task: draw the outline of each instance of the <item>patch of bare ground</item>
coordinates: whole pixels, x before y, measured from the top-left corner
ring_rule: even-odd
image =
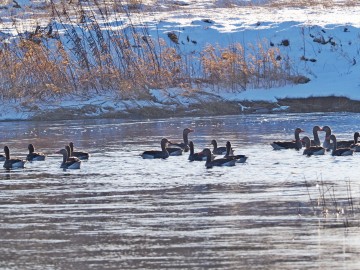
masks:
[[[346,97],[336,96],[329,96],[325,97],[319,97],[297,98],[285,98],[277,100],[280,106],[289,106],[288,112],[304,113],[313,112],[360,112],[360,101],[352,100]]]

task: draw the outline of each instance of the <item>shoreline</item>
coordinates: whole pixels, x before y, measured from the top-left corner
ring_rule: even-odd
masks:
[[[295,113],[340,112],[360,113],[360,101],[350,99],[350,98],[339,96],[325,96],[323,97],[291,98],[286,98],[278,99],[277,102],[265,101],[232,101],[224,100],[209,101],[201,100],[197,103],[192,103],[188,105],[178,104],[171,106],[164,104],[161,106],[146,106],[130,107],[126,109],[117,109],[107,106],[88,104],[81,106],[70,106],[44,110],[38,109],[26,118],[12,119],[1,119],[0,122],[21,121],[52,121],[73,120],[96,119],[131,119],[136,120],[165,118],[178,117],[191,117],[235,115],[260,114]]]

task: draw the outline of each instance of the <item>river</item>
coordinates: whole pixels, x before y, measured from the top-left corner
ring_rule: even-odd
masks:
[[[295,127],[301,127],[311,138],[313,125],[329,125],[339,139],[352,139],[354,131],[359,131],[360,114],[339,113],[319,114],[283,114],[181,118],[139,121],[113,119],[46,122],[0,122],[0,144],[9,146],[12,156],[26,157],[28,143],[33,143],[37,150],[48,154],[44,162],[27,163],[25,169],[8,171],[0,167],[0,269],[205,269],[209,268],[242,269],[327,269],[360,269],[359,197],[360,193],[358,174],[360,152],[348,157],[332,157],[328,152],[323,156],[305,157],[301,151],[289,150],[274,151],[270,145],[273,140],[292,140]],[[173,141],[180,141],[184,127],[192,127],[195,131],[188,136],[194,143],[197,151],[210,146],[210,141],[215,138],[222,147],[230,140],[236,154],[245,154],[249,157],[246,163],[234,166],[206,169],[203,162],[188,162],[188,154],[163,160],[144,160],[139,156],[144,150],[160,149],[160,141],[164,136]],[[88,161],[83,161],[80,170],[60,170],[61,156],[54,153],[71,141],[75,142],[75,148],[88,151],[91,155]],[[325,135],[320,132],[320,140]]]

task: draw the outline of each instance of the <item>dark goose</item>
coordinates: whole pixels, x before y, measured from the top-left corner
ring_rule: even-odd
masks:
[[[45,155],[45,154],[39,152],[35,152],[35,148],[34,148],[33,144],[29,144],[28,147],[29,153],[26,158],[26,160],[31,162],[34,161],[44,161],[46,156]]]
[[[231,154],[231,151],[232,149],[230,141],[227,141],[226,146],[226,153],[224,157],[224,158],[231,159],[235,159],[237,163],[242,163],[247,162],[245,161],[249,158],[245,155],[235,155]]]
[[[60,168],[69,169],[80,169],[81,163],[81,162],[78,158],[77,160],[73,159],[69,159],[69,155],[67,150],[66,149],[62,149],[55,153],[62,154],[63,156],[63,160],[60,166]]]
[[[311,141],[309,137],[307,136],[306,136],[302,138],[302,142],[305,143],[305,148],[303,152],[303,155],[311,156],[312,155],[324,155],[325,153],[325,148],[324,148],[320,146],[311,146]]]
[[[24,168],[24,166],[26,162],[26,160],[24,160],[17,158],[10,158],[10,151],[8,147],[9,146],[5,146],[4,148],[5,156],[5,161],[3,166],[5,169],[9,169]]]
[[[235,166],[236,162],[236,159],[232,159],[222,158],[212,160],[211,153],[210,149],[206,148],[203,151],[207,158],[206,157],[206,162],[205,164],[206,168],[211,168],[215,166]]]
[[[141,155],[143,159],[156,159],[158,158],[165,159],[169,157],[169,154],[167,150],[166,149],[167,144],[170,143],[167,138],[163,138],[161,141],[161,150],[154,150],[144,151]]]
[[[194,145],[192,141],[190,141],[189,144],[190,152],[188,160],[191,161],[205,161],[207,157],[206,156],[203,152],[199,152],[195,153],[194,149]]]
[[[333,133],[331,136],[330,134],[330,139],[333,143],[333,147],[332,154],[334,156],[346,156],[353,155],[354,150],[350,148],[337,148],[337,142],[336,137]]]
[[[74,146],[73,142],[70,142],[69,144],[71,151],[71,156],[73,156],[79,158],[80,160],[84,160],[89,159],[89,154],[88,152],[78,151],[74,151]]]
[[[169,145],[178,147],[179,148],[183,149],[184,152],[188,152],[189,150],[190,149],[188,143],[189,145],[188,135],[189,133],[194,132],[194,130],[189,128],[185,128],[183,131],[183,142],[177,143],[169,142]]]
[[[294,133],[295,135],[295,141],[278,141],[271,143],[271,147],[272,146],[274,150],[290,149],[294,149],[298,150],[302,148],[302,144],[299,135],[302,131],[303,132],[305,131],[300,128],[296,128]]]

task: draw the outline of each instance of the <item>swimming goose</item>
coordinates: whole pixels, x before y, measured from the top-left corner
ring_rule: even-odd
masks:
[[[333,148],[333,143],[330,142],[330,137],[332,133],[332,131],[330,127],[328,126],[324,126],[322,129],[326,132],[325,139],[323,143],[323,147],[329,150]],[[337,140],[337,147],[340,148],[349,148],[353,143],[354,145],[354,140]],[[354,136],[355,138],[355,133]]]
[[[67,158],[68,161],[75,162],[80,161],[80,159],[79,158],[72,155],[71,147],[69,145],[65,145],[65,148],[67,152],[68,153]]]
[[[26,160],[24,160],[16,158],[10,158],[10,151],[7,145],[6,147],[5,145],[4,149],[5,155],[5,161],[3,166],[5,169],[9,169],[24,168],[24,166],[26,162]]]
[[[71,151],[71,156],[77,157],[81,160],[84,160],[89,159],[89,154],[88,152],[78,151],[74,151],[74,146],[73,142],[70,142],[69,144]]]
[[[246,162],[246,161],[248,157],[245,155],[236,155],[230,154],[231,152],[231,145],[230,141],[227,141],[226,146],[226,148],[227,150],[225,155],[224,158],[231,159],[235,159],[237,163],[242,163]]]
[[[190,152],[188,160],[191,161],[205,161],[207,157],[206,156],[203,152],[199,152],[195,153],[194,150],[194,145],[192,141],[190,141],[189,144]]]
[[[311,156],[312,155],[324,155],[325,153],[325,148],[324,148],[320,146],[311,146],[311,141],[309,137],[307,136],[306,136],[302,138],[302,142],[306,143],[305,144],[305,148],[303,152],[303,155]]]
[[[211,152],[210,149],[206,148],[203,151],[203,152],[206,157],[206,162],[205,164],[206,168],[211,168],[215,166],[235,166],[236,162],[236,159],[232,159],[222,158],[212,160],[211,156]]]
[[[350,148],[337,148],[337,143],[336,136],[333,134],[331,134],[329,139],[333,142],[333,146],[332,155],[335,156],[346,156],[353,155],[354,150]]]
[[[34,148],[33,144],[29,144],[28,147],[29,153],[26,158],[26,160],[31,162],[34,161],[44,161],[46,156],[45,155],[45,154],[39,152],[35,152],[35,148]]]
[[[305,131],[300,128],[296,128],[294,134],[295,132],[295,141],[278,141],[271,143],[271,147],[272,146],[274,150],[290,149],[294,149],[298,150],[302,148],[302,144],[299,135],[302,131],[303,132]]]
[[[80,169],[81,163],[81,161],[79,160],[69,159],[68,151],[66,149],[62,149],[55,153],[62,154],[63,156],[63,160],[60,166],[60,168],[69,169]]]
[[[174,146],[176,146],[182,149],[183,149],[184,152],[188,152],[190,148],[189,147],[188,142],[189,144],[188,135],[189,133],[194,132],[194,130],[189,128],[185,128],[183,131],[183,142],[179,143],[169,143],[169,145]]]
[[[165,159],[169,157],[169,154],[167,150],[166,149],[167,144],[168,144],[171,142],[167,140],[169,139],[163,138],[161,141],[161,152],[160,150],[156,150],[144,151],[141,155],[143,159],[151,159],[160,158]]]
[[[212,154],[213,153],[215,155],[226,155],[227,148],[225,147],[227,146],[223,147],[218,147],[217,141],[215,139],[211,141],[211,143],[213,146]],[[234,154],[234,150],[232,149],[230,149],[230,155],[233,155]]]
[[[354,152],[360,152],[360,143],[358,141],[359,136],[360,136],[359,132],[355,132],[354,135],[354,142],[351,146],[350,144],[350,148],[354,150]]]

